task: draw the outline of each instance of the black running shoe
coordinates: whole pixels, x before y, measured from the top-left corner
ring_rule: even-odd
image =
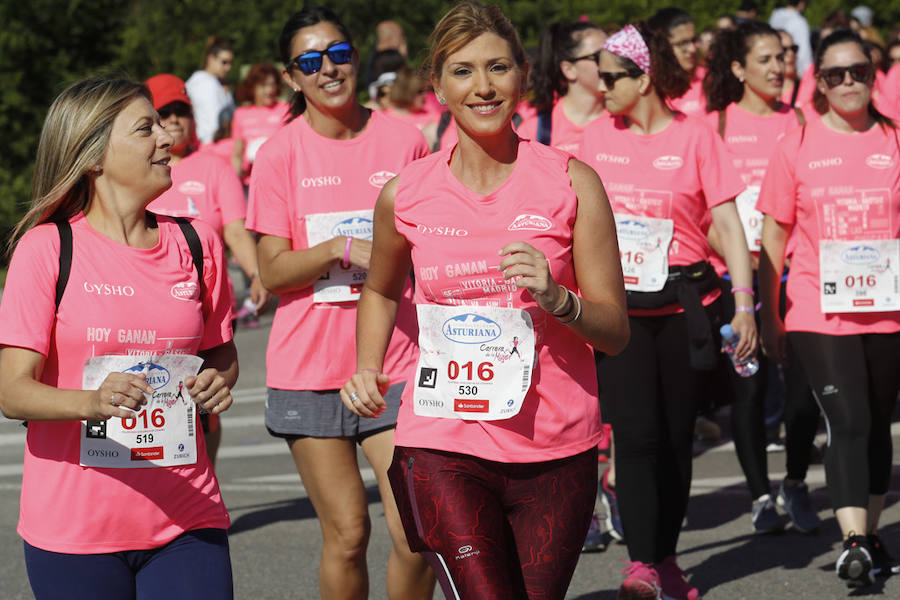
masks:
[[[900,564],[890,555],[880,539],[876,534],[867,534],[867,538],[873,563],[873,571],[876,576],[887,577],[893,574],[900,574]]]
[[[844,542],[843,550],[838,559],[835,567],[837,575],[844,580],[848,588],[858,588],[870,585],[874,582],[873,562],[867,537],[863,535],[856,535],[852,533]]]

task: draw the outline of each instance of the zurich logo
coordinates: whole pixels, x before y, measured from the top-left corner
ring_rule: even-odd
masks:
[[[442,326],[442,333],[447,339],[457,343],[472,344],[480,344],[492,341],[500,337],[502,330],[499,324],[486,317],[471,313],[466,313],[447,320]]]
[[[627,220],[619,221],[617,224],[617,233],[620,238],[635,240],[640,240],[645,238],[649,235],[650,231],[648,226],[638,221],[629,219]]]
[[[142,373],[146,370],[146,382],[152,386],[155,390],[162,388],[170,381],[170,373],[166,368],[151,362],[146,363],[139,363],[123,371],[125,373]]]
[[[507,402],[507,406],[509,407],[513,407],[513,406],[515,403],[516,402],[512,399],[509,399]]]
[[[874,263],[878,261],[880,257],[880,253],[877,249],[863,245],[858,245],[850,248],[844,251],[841,256],[842,260],[845,264],[856,265],[865,265]]]
[[[179,443],[178,447],[178,451],[180,452],[183,452],[185,447],[183,443]]]
[[[336,224],[332,230],[332,235],[336,237],[346,236],[350,236],[362,239],[372,240],[373,231],[373,220],[363,217],[351,217]]]

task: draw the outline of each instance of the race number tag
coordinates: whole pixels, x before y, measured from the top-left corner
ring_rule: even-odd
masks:
[[[614,215],[615,217],[620,256],[626,290],[642,292],[655,292],[663,289],[668,277],[668,250],[673,237],[674,225],[672,219],[661,219],[628,215]]]
[[[761,237],[763,222],[763,214],[756,209],[756,205],[760,190],[760,186],[752,185],[748,187],[736,197],[735,201],[738,212],[745,234],[748,247],[751,252],[759,252],[761,248]]]
[[[195,404],[184,387],[184,378],[198,374],[203,361],[200,357],[189,355],[164,354],[147,359],[134,356],[114,355],[90,358],[86,362],[83,373],[83,390],[97,390],[110,372],[120,372],[146,375],[146,380],[155,390],[145,406],[131,417],[81,421],[80,465],[88,467],[127,468],[140,468],[194,464],[197,460],[197,449],[195,429]]]
[[[897,269],[900,262],[900,239],[871,241],[820,241],[821,310],[826,313],[875,312],[894,311],[900,309],[900,304]]]
[[[310,247],[335,237],[348,236],[371,241],[373,232],[373,210],[363,210],[334,213],[321,213],[305,215],[308,243]],[[313,302],[320,303],[354,302],[358,300],[367,276],[367,270],[352,265],[348,268],[344,268],[338,263],[314,283]]]
[[[421,416],[477,420],[498,420],[511,418],[519,412],[529,388],[534,364],[535,338],[531,316],[522,309],[474,306],[456,307],[421,304],[416,306],[418,315],[420,356],[417,368],[414,395],[414,412]]]

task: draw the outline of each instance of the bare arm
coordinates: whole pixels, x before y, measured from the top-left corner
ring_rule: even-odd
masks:
[[[386,406],[382,397],[390,382],[387,376],[380,374],[384,358],[393,330],[399,304],[411,265],[410,249],[407,240],[397,232],[394,222],[394,206],[397,183],[396,177],[384,186],[376,204],[374,215],[374,242],[371,265],[357,308],[357,366],[359,370],[344,387],[340,394],[347,408],[365,417],[379,416]],[[360,398],[355,404],[348,395],[355,391]]]
[[[342,236],[336,237],[306,249],[291,250],[291,240],[271,235],[263,235],[258,242],[258,263],[263,285],[266,289],[275,294],[302,289],[310,286],[333,266],[343,259],[346,238]],[[357,266],[368,269],[372,245],[370,241],[354,238],[351,246],[350,263]]]
[[[714,207],[710,211],[714,225],[718,231],[724,257],[734,288],[746,288],[752,290],[753,284],[750,254],[746,243],[746,239],[734,201],[730,200]],[[757,334],[755,320],[753,316],[754,300],[752,293],[738,291],[734,293],[736,311],[731,324],[740,337],[735,356],[742,359],[750,357],[755,353],[757,346]],[[736,308],[751,309],[745,312]]]
[[[243,158],[245,143],[243,138],[234,138],[234,143],[233,152],[231,158],[231,163],[238,177],[243,176]]]
[[[786,348],[784,323],[780,315],[780,292],[786,244],[792,229],[791,225],[777,222],[773,217],[766,214],[762,232],[762,245],[758,278],[761,304],[761,314],[762,340],[764,350],[769,357],[782,365],[786,360]]]
[[[245,222],[242,218],[231,222],[224,226],[223,235],[225,243],[235,260],[251,281],[250,290],[251,299],[257,306],[257,312],[265,305],[269,297],[269,293],[261,283],[258,266],[256,245],[251,233],[245,229]]]

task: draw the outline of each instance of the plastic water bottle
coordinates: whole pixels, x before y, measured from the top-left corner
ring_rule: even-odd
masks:
[[[749,377],[755,374],[759,369],[759,363],[755,356],[742,360],[737,358],[735,354],[740,337],[738,333],[734,331],[730,324],[726,324],[720,327],[720,332],[722,339],[722,347],[725,353],[729,356],[738,375],[742,377]]]

